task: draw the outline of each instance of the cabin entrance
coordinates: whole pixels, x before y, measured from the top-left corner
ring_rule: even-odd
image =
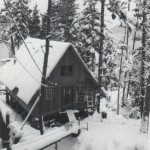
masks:
[[[62,108],[68,107],[72,105],[74,101],[74,96],[73,87],[62,87],[61,90],[61,97],[62,101],[60,102],[62,102],[61,107],[62,105]]]

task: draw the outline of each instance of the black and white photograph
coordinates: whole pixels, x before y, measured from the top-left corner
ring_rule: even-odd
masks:
[[[150,46],[150,0],[0,0],[0,150],[150,150]]]

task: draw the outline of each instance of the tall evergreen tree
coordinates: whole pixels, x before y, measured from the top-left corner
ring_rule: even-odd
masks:
[[[47,18],[47,14],[43,14],[45,15],[42,15],[42,21],[40,31],[40,38],[46,38],[46,26]]]
[[[31,15],[29,22],[29,35],[32,37],[39,37],[40,33],[40,17],[39,12],[37,8],[37,5],[34,6],[36,7],[34,7],[32,12]]]
[[[71,27],[72,24],[76,14],[77,5],[75,4],[75,0],[59,0],[55,1],[53,0],[52,2],[52,6],[51,23],[51,34],[50,32],[51,39],[56,40],[67,41],[71,41],[70,31]],[[45,35],[45,25],[47,14],[44,14],[42,18],[41,35],[42,39]]]
[[[100,33],[100,13],[96,8],[97,1],[93,0],[95,1],[85,1],[86,8],[84,10],[81,14],[79,14],[78,18],[74,21],[74,25],[71,30],[73,42],[79,51],[80,54],[86,64],[92,69],[92,65],[91,63],[92,59],[96,59],[94,58],[95,56],[94,51],[97,51],[97,53],[100,46],[100,44],[99,43],[101,34]]]
[[[76,14],[76,11],[77,7],[75,3],[75,0],[60,0],[60,3],[59,3],[61,7],[60,22],[60,26],[58,26],[62,29],[63,33],[63,40],[66,41],[71,41],[70,30],[72,24]]]
[[[12,20],[11,26],[7,28],[8,29],[4,31],[4,35],[6,35],[2,38],[6,38],[13,34],[15,31],[14,37],[15,41],[15,45],[18,45],[18,48],[21,42],[21,39],[19,33],[17,32],[16,23],[18,27],[18,28],[21,33],[24,39],[25,38],[26,38],[29,32],[28,26],[29,18],[31,11],[31,10],[28,6],[28,0],[10,0],[5,3],[5,9],[1,10],[4,11],[5,11],[6,15],[10,17],[10,18],[14,20],[13,22]],[[14,22],[15,20],[15,24]]]
[[[114,70],[112,69],[115,65],[115,61],[112,59],[114,58],[113,53],[115,52],[114,43],[112,38],[108,30],[105,30],[105,31],[104,35],[101,34],[101,22],[100,13],[99,9],[97,9],[100,3],[96,0],[90,1],[92,0],[85,0],[85,8],[81,14],[80,13],[76,19],[75,19],[73,24],[74,24],[71,30],[73,42],[74,46],[75,45],[84,61],[93,72],[98,71],[94,69],[96,69],[98,64],[98,55],[100,47],[100,43],[101,37],[104,36],[104,48],[103,53],[104,57],[103,62],[103,69],[102,74],[105,75],[106,75],[106,77],[103,77],[103,84],[105,81],[106,87],[110,81],[109,77],[108,76],[110,76],[110,72]],[[108,68],[109,66],[109,70]]]

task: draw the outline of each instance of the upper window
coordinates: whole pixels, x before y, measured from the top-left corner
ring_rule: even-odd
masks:
[[[64,65],[62,66],[61,67],[61,76],[72,76],[73,74],[73,66],[71,65]]]

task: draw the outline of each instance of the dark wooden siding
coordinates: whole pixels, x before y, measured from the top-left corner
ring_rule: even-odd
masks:
[[[50,76],[50,80],[56,83],[58,83],[58,85],[69,85],[86,84],[92,84],[92,81],[90,76],[85,69],[78,60],[74,53],[73,52],[72,48],[70,47],[67,52],[57,65],[53,71]],[[61,73],[61,66],[63,65],[72,65],[73,67],[73,76],[68,76],[64,77],[64,75],[62,78]]]
[[[95,86],[93,81],[92,81],[91,77],[87,71],[83,66],[74,53],[72,48],[70,47],[63,57],[54,69],[49,77],[49,80],[54,83],[57,83],[57,85],[52,87],[53,89],[53,97],[51,101],[47,101],[46,98],[43,102],[44,107],[43,108],[43,113],[46,114],[51,114],[51,112],[53,112],[61,110],[61,107],[64,107],[64,102],[62,98],[62,89],[65,87],[69,87],[73,88],[73,93],[74,91],[73,98],[73,102],[75,102],[77,101],[76,94],[77,90],[76,90],[78,85],[87,85],[92,87],[94,92],[94,90]],[[71,76],[62,76],[61,73],[61,66],[65,66],[66,65],[72,65],[73,67],[73,75]],[[32,114],[34,115],[38,115],[38,108],[39,106],[37,105]],[[85,107],[85,103],[84,101],[84,105]]]

